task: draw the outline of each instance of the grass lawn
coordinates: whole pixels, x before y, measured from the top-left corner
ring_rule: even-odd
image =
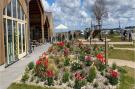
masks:
[[[124,50],[112,49],[107,50],[110,51],[108,53],[108,57],[114,59],[119,59],[124,60],[135,61],[134,56],[134,51],[126,50]]]
[[[47,88],[39,86],[32,85],[22,84],[18,84],[14,83],[10,85],[8,89],[57,89],[55,88]]]
[[[114,47],[123,48],[135,48],[135,46],[131,44],[132,45],[114,45]]]
[[[126,73],[122,73],[121,76],[120,83],[121,81],[119,88],[117,89],[135,89],[135,69],[127,67],[122,67],[128,72]]]

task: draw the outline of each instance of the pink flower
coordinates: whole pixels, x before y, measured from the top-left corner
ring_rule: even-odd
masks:
[[[85,56],[85,61],[91,61],[92,57],[91,59],[91,56]]]
[[[81,80],[85,78],[78,72],[74,74],[76,75],[75,76],[76,80]]]
[[[68,56],[69,51],[66,47],[64,50],[64,56]]]

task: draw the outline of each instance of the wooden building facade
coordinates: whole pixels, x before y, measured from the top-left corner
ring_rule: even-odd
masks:
[[[43,8],[41,0],[1,0],[0,3],[0,65],[6,64],[5,65],[5,66],[9,65],[20,59],[28,54],[30,49],[30,42],[34,40],[44,43],[45,41],[45,25],[49,23],[45,21],[46,17],[45,12]],[[49,27],[48,25],[47,27]]]

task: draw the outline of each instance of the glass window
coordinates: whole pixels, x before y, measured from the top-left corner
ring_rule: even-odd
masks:
[[[20,18],[22,21],[22,8],[20,6]]]
[[[12,30],[12,20],[7,19],[7,27],[8,31],[7,29],[8,33],[8,53],[9,63],[12,62],[13,58],[13,43]]]
[[[6,27],[6,19],[5,18],[3,19],[4,23],[4,40],[5,52],[5,57],[7,60],[7,40]]]
[[[25,27],[23,23],[22,27],[22,31],[23,41],[23,52],[25,52]]]
[[[6,8],[4,8],[3,13],[3,15],[6,15]]]
[[[17,31],[18,33],[17,28],[17,22],[15,21],[13,21],[13,25],[14,35],[14,48],[15,58],[18,58],[18,36]]]
[[[20,12],[20,6],[18,1],[17,3],[17,9],[18,15],[18,19],[21,19]]]
[[[7,16],[11,16],[11,1],[7,6]]]
[[[16,0],[12,0],[13,12],[13,17],[16,18],[16,12],[17,14],[16,7],[17,7],[16,4]]]
[[[24,15],[24,11],[22,9],[22,20],[24,20],[25,16]]]
[[[23,53],[22,52],[22,43],[21,30],[21,24],[17,25],[19,26],[19,54]]]

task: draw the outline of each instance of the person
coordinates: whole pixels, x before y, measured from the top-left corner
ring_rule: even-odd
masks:
[[[74,39],[76,39],[76,33],[74,33]]]
[[[124,30],[123,35],[124,36],[124,40],[126,40],[127,32],[128,31]]]
[[[131,32],[130,30],[129,33],[129,41],[132,41]]]

